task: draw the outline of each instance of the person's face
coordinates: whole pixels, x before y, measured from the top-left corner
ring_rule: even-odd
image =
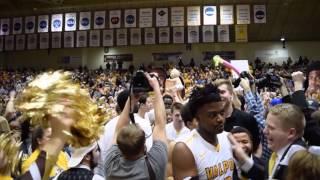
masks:
[[[173,100],[170,98],[164,98],[164,102],[166,110],[167,109],[171,109],[171,105],[173,104]]]
[[[42,138],[38,140],[39,147],[43,147],[50,139],[52,132],[51,128],[46,128],[45,130],[44,128],[44,133]]]
[[[240,132],[242,133],[237,133],[233,134],[233,136],[240,145],[243,150],[244,150],[247,155],[251,155],[252,151],[252,143],[248,134],[244,132]]]
[[[314,90],[319,89],[320,87],[320,70],[313,70],[315,71],[311,71],[309,74],[308,79],[309,81],[308,88],[313,91]]]
[[[172,118],[175,123],[183,124],[183,121],[181,115],[180,110],[174,109],[174,110],[172,114]]]
[[[152,108],[153,107],[152,100],[149,96],[146,101],[146,105],[147,111],[150,111]]]
[[[172,121],[172,116],[171,109],[166,109],[166,111],[167,123],[173,122]]]
[[[199,109],[198,110],[196,114],[196,118],[198,121],[198,128],[204,131],[206,131],[206,133],[214,136],[222,132],[224,128],[225,116],[224,118],[225,104],[224,100],[219,102],[213,102],[205,104]]]
[[[150,98],[147,98],[146,103],[145,104],[141,104],[140,107],[140,109],[141,107],[143,111],[146,112],[150,111],[152,107],[152,103]]]
[[[229,91],[226,84],[221,84],[223,85],[218,86],[218,88],[220,91],[220,95],[223,100],[226,101],[227,104],[230,104],[232,101],[233,97],[232,92]]]
[[[266,125],[263,131],[263,132],[267,139],[268,144],[268,148],[275,152],[279,151],[280,149],[284,147],[290,143],[290,133],[288,129],[284,128],[279,118],[271,113],[267,114]]]

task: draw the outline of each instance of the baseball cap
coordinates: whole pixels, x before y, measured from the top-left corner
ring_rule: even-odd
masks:
[[[274,98],[270,101],[270,105],[273,106],[280,104],[282,104],[283,103],[282,98]]]
[[[68,167],[71,168],[78,166],[86,155],[90,152],[97,146],[97,142],[92,143],[91,145],[75,149],[74,150],[68,163]]]

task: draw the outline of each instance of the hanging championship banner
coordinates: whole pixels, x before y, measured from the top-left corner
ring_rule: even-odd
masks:
[[[106,12],[104,11],[96,11],[94,14],[94,29],[104,29],[105,27],[105,22]]]
[[[229,26],[227,25],[219,25],[218,28],[218,42],[228,42],[230,41],[229,34]]]
[[[199,26],[201,23],[201,19],[200,6],[191,6],[187,7],[187,25],[190,26]]]
[[[77,31],[77,47],[87,47],[87,31]]]
[[[55,33],[52,33],[51,36],[52,36],[51,40],[51,44],[52,46],[50,47],[55,48],[61,48],[61,33],[59,32]]]
[[[74,46],[74,32],[64,32],[64,48],[73,48]]]
[[[2,52],[4,48],[4,37],[2,36],[0,36],[0,52]]]
[[[75,13],[66,13],[65,16],[65,31],[74,31],[76,30],[77,14]]]
[[[156,26],[159,27],[168,26],[168,8],[156,8]]]
[[[113,29],[109,29],[107,30],[103,30],[103,46],[106,47],[110,47],[114,45],[114,34]]]
[[[173,43],[184,43],[184,27],[173,27]]]
[[[144,44],[155,44],[155,28],[145,28],[144,31]]]
[[[189,26],[188,29],[188,43],[199,43],[199,26]]]
[[[233,11],[233,5],[224,5],[220,6],[220,24],[226,25],[230,24],[234,24]]]
[[[5,38],[5,50],[8,51],[13,51],[14,49],[14,36],[12,35],[7,35],[9,36],[4,36]]]
[[[22,17],[17,17],[19,18],[13,18],[13,34],[21,34],[22,32]]]
[[[117,35],[117,40],[116,38],[117,46],[126,46],[127,44],[127,29],[117,29],[116,33]]]
[[[19,51],[20,50],[25,50],[25,35],[17,35],[15,41],[16,39],[16,44],[15,42],[16,46],[15,44],[15,49]]]
[[[35,31],[35,16],[28,16],[26,17],[25,18],[25,33],[27,34],[34,33]]]
[[[250,24],[250,5],[238,5],[236,6],[237,12],[237,24]]]
[[[39,36],[39,43],[40,47],[38,48],[43,49],[48,49],[49,47],[49,33],[41,33]]]
[[[91,30],[90,33],[90,38],[89,43],[90,47],[99,47],[100,45],[100,30]]]
[[[235,28],[235,41],[238,42],[248,42],[248,36],[247,29],[247,25],[236,25]]]
[[[151,8],[141,8],[143,9],[139,9],[139,26],[140,28],[145,27],[152,27],[153,23],[153,9]]]
[[[49,16],[47,15],[41,15],[39,16],[38,17],[38,32],[42,33],[43,32],[48,32],[49,26]]]
[[[27,37],[27,48],[28,50],[32,50],[37,49],[37,34],[28,34]]]
[[[133,28],[131,29],[130,30],[130,44],[133,45],[141,45],[141,29],[139,28]]]
[[[202,42],[214,42],[214,26],[202,26]]]
[[[136,27],[136,9],[126,9],[124,13],[124,21],[125,27]]]
[[[163,28],[159,28],[159,41],[160,45],[162,43],[169,43],[170,41],[170,28],[168,27],[161,27]]]
[[[91,12],[80,12],[79,21],[79,30],[88,30],[90,29],[91,21]]]
[[[51,32],[60,32],[62,31],[63,19],[63,14],[53,14],[51,17]]]
[[[1,25],[0,30],[0,35],[9,35],[10,33],[10,19],[8,18],[4,18],[6,19],[1,19],[0,24]]]
[[[217,23],[217,11],[216,6],[204,6],[203,9],[203,24],[206,25],[216,25]]]
[[[121,10],[112,10],[110,11],[109,12],[109,22],[110,28],[120,28],[121,26]]]
[[[171,26],[184,26],[184,7],[171,7]]]
[[[264,5],[254,5],[254,23],[266,23],[266,6]]]

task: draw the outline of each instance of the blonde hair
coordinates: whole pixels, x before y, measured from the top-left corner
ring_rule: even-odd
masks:
[[[298,106],[291,104],[283,103],[285,104],[280,104],[272,107],[269,111],[272,115],[277,116],[280,121],[281,121],[282,127],[283,128],[287,129],[291,128],[295,128],[296,132],[298,137],[302,137],[304,132],[305,124],[305,119],[304,114]]]
[[[239,109],[241,109],[241,102],[238,97],[233,88],[231,81],[228,79],[218,79],[216,80],[212,83],[218,87],[222,85],[226,85],[227,87],[227,89],[233,97],[232,102],[233,107]]]
[[[295,179],[296,180],[315,180],[319,179],[320,175],[320,156],[309,152],[307,150],[303,150],[296,152],[291,158],[288,167],[287,175],[286,179],[289,180]]]
[[[124,127],[122,128],[117,136],[117,143],[120,150],[125,157],[131,157],[139,154],[144,146],[145,142],[145,135],[144,131],[137,125],[135,124],[131,124]]]
[[[48,71],[37,76],[34,80],[30,82],[21,94],[17,98],[15,103],[18,109],[25,117],[29,117],[32,125],[39,125],[42,127],[46,127],[50,126],[50,120],[52,117],[57,118],[64,118],[62,116],[66,109],[72,110],[71,117],[75,121],[71,127],[70,133],[72,137],[68,141],[72,146],[76,148],[89,145],[98,139],[103,129],[103,124],[105,124],[105,113],[100,109],[99,109],[97,104],[92,101],[88,89],[84,89],[80,87],[80,84],[73,82],[71,73],[63,71]]]

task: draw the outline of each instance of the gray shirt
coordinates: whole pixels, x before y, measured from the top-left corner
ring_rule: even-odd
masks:
[[[105,161],[105,176],[107,180],[118,180],[122,179],[139,180],[146,180],[150,179],[149,176],[147,165],[145,160],[145,156],[133,161],[124,159],[117,145],[113,145],[108,151]],[[153,170],[157,180],[161,180],[165,179],[166,164],[168,160],[167,153],[167,147],[164,142],[158,141],[154,141],[152,146],[150,150],[147,154],[148,159]]]

